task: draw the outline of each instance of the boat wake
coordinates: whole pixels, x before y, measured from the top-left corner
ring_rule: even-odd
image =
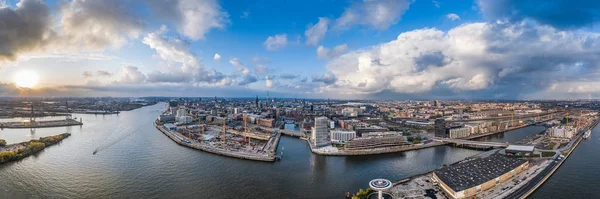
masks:
[[[93,155],[96,155],[97,153],[107,149],[118,143],[128,137],[132,135],[139,130],[142,126],[147,125],[145,124],[139,126],[133,130],[129,131],[126,133],[119,136],[112,140],[106,141],[112,136],[108,136],[93,152]]]

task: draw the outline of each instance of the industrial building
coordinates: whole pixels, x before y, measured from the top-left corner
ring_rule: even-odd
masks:
[[[314,127],[312,129],[312,136],[311,136],[313,143],[314,146],[319,147],[325,146],[329,145],[328,136],[328,131],[329,119],[326,117],[319,117],[315,119]]]
[[[535,147],[533,146],[514,145],[509,145],[505,150],[507,154],[516,155],[521,155],[519,154],[527,155],[532,154],[534,151]]]
[[[529,164],[528,160],[507,157],[499,154],[494,154],[487,157],[468,160],[464,161],[448,167],[442,168],[433,172],[433,180],[438,183],[440,187],[446,194],[449,198],[464,198],[469,197],[495,186],[510,179],[514,176],[528,168]]]

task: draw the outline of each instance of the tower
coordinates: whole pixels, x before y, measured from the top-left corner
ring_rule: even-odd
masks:
[[[258,107],[259,109],[259,99],[257,94],[255,101],[257,109]]]

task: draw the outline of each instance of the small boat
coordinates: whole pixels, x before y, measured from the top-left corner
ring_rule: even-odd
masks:
[[[591,130],[587,130],[584,134],[583,138],[584,137],[586,139],[588,139],[589,138],[591,134]]]

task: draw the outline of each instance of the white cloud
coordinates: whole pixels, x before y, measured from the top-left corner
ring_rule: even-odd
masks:
[[[227,12],[223,11],[217,0],[148,0],[147,2],[150,7],[158,16],[175,24],[178,32],[191,39],[194,40],[204,39],[206,33],[215,28],[220,29],[224,28],[229,22],[229,16]]]
[[[250,75],[250,70],[242,63],[241,62],[238,58],[234,57],[232,58],[230,58],[229,63],[236,67],[236,70],[240,72],[244,75]]]
[[[408,10],[409,6],[412,1],[410,2],[406,0],[363,0],[363,2],[355,3],[351,7],[347,8],[341,16],[337,18],[333,26],[333,29],[338,30],[346,30],[356,25],[361,25],[368,26],[375,29],[382,30],[386,29],[390,26],[397,23],[406,10]]]
[[[451,13],[449,14],[447,14],[446,17],[451,20],[453,21],[458,20],[460,20],[460,18],[457,14]]]
[[[347,45],[345,44],[335,46],[333,50],[328,49],[322,46],[319,46],[317,49],[317,57],[321,59],[331,59],[337,57],[347,50]]]
[[[560,79],[568,77],[579,78],[583,75],[588,78],[596,78],[600,83],[600,78],[590,76],[588,71],[600,71],[600,60],[591,55],[600,54],[600,34],[579,31],[573,32],[565,32],[546,26],[536,26],[524,22],[516,24],[490,23],[467,23],[444,32],[436,29],[421,29],[401,33],[395,40],[365,49],[349,52],[331,60],[326,66],[330,78],[316,77],[317,82],[330,82],[318,88],[318,92],[345,94],[357,94],[378,93],[386,90],[404,94],[422,94],[437,89],[448,89],[455,92],[478,91],[500,86],[508,91],[521,90],[527,85],[532,89],[549,86],[556,78]],[[569,91],[595,91],[589,87],[579,87],[571,86]]]
[[[266,48],[268,50],[269,50],[273,51],[286,46],[287,44],[287,34],[276,34],[278,35],[268,37],[263,44]]]
[[[221,56],[217,53],[216,53],[213,58],[213,60],[218,61],[222,60],[221,59]]]
[[[265,78],[265,86],[268,88],[273,88],[274,86],[274,84],[273,77],[267,76]]]
[[[317,24],[309,26],[307,30],[306,30],[304,34],[306,38],[306,44],[309,45],[318,45],[318,44],[324,37],[328,29],[328,26],[330,21],[328,18],[322,17],[318,19],[320,20]]]
[[[144,74],[139,71],[137,67],[129,66],[125,66],[121,69],[120,74],[120,79],[118,83],[133,84],[138,84],[143,82],[146,80],[146,76]]]

